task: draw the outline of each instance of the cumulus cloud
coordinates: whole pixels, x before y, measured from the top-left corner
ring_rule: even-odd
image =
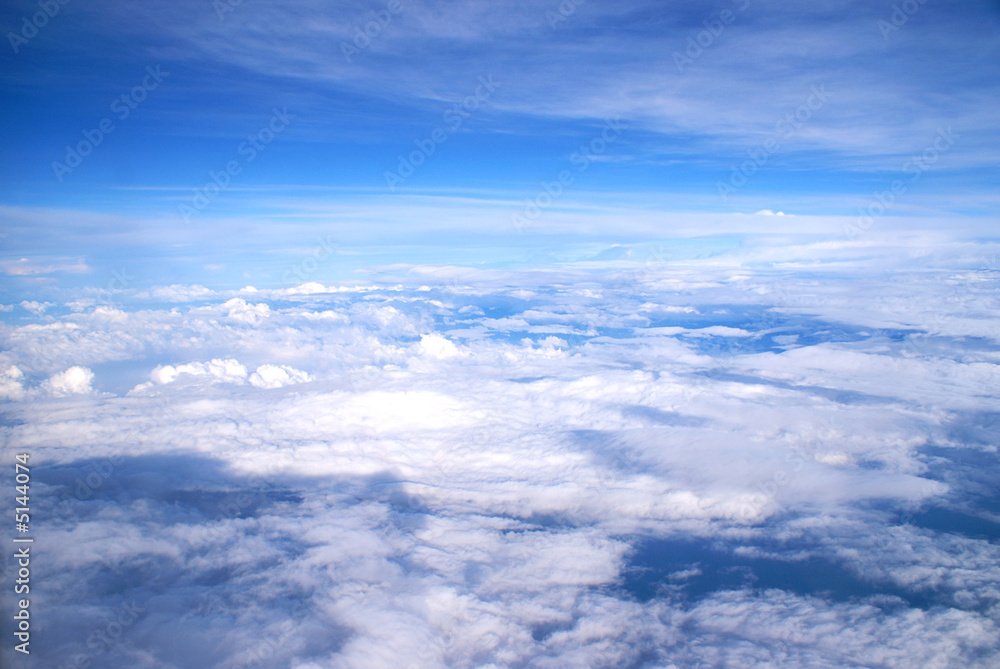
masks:
[[[439,334],[422,335],[418,348],[420,354],[437,359],[446,359],[458,357],[461,354],[455,344]]]
[[[24,374],[17,366],[11,365],[0,373],[0,398],[12,400],[20,400],[24,395],[24,388],[23,384]]]
[[[310,378],[308,373],[283,365],[273,365],[268,364],[258,367],[248,378],[248,382],[255,387],[262,388],[278,388],[291,385],[308,382]]]
[[[286,365],[263,364],[257,367],[254,372],[248,373],[248,368],[235,359],[213,359],[207,362],[197,362],[175,365],[159,365],[149,374],[150,382],[138,385],[134,390],[139,391],[156,386],[162,386],[185,380],[196,380],[203,378],[213,383],[246,384],[262,389],[274,389],[308,382],[312,379],[308,373]]]
[[[191,363],[179,365],[165,365],[156,367],[149,375],[152,382],[159,385],[169,384],[185,376],[207,376],[214,380],[226,382],[240,382],[247,378],[247,368],[234,359],[214,359],[206,363]]]
[[[317,282],[306,282],[288,290],[288,294],[311,295],[325,293],[331,291],[325,286]]]
[[[249,303],[240,298],[233,298],[223,304],[223,308],[228,309],[228,317],[236,321],[252,325],[256,324],[270,316],[270,307],[265,303]]]
[[[86,394],[92,392],[91,384],[94,378],[94,374],[89,368],[78,366],[73,366],[63,372],[53,375],[42,383],[42,389],[54,396]]]

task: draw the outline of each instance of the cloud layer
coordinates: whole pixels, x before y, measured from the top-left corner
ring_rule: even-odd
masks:
[[[649,666],[992,666],[996,661],[1000,572],[995,509],[996,395],[1000,343],[996,334],[994,273],[913,271],[890,281],[854,268],[786,271],[618,260],[616,269],[517,274],[420,267],[396,284],[227,293],[172,288],[174,303],[155,308],[137,291],[113,308],[50,309],[35,322],[3,326],[4,438],[8,453],[30,451],[36,465],[39,562],[35,598],[45,661],[60,667],[82,662],[141,667]]]

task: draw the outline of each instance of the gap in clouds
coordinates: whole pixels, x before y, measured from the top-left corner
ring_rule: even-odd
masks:
[[[742,590],[759,591],[777,589],[808,596],[818,596],[837,602],[874,602],[876,606],[895,608],[906,606],[925,610],[944,602],[931,594],[908,591],[884,582],[872,582],[859,578],[858,574],[828,558],[809,553],[812,547],[807,544],[786,545],[764,542],[761,548],[765,551],[780,556],[791,553],[782,559],[741,554],[739,550],[747,546],[732,546],[715,539],[697,539],[678,537],[641,539],[634,542],[634,552],[623,572],[623,589],[641,601],[669,595],[684,601],[695,602],[723,590]]]

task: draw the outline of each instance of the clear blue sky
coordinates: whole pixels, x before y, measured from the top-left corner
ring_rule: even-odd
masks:
[[[315,278],[348,279],[360,267],[401,263],[538,264],[586,254],[613,243],[774,232],[843,238],[863,207],[877,214],[861,232],[868,234],[926,226],[978,238],[995,232],[1000,141],[1000,2],[886,2],[747,0],[708,2],[465,2],[283,2],[186,0],[148,3],[52,1],[47,17],[37,2],[7,2],[0,11],[3,159],[0,163],[0,254],[8,293],[107,282],[111,271],[126,265],[139,284],[282,285],[285,270],[325,240],[339,251]],[[901,187],[884,213],[874,204],[895,182]],[[764,209],[795,216],[753,216]]]

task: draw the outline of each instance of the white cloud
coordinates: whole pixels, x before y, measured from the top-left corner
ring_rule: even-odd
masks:
[[[92,392],[91,384],[94,378],[94,374],[89,368],[78,366],[73,366],[63,372],[54,375],[43,382],[42,387],[48,393],[55,396],[86,394]]]
[[[201,285],[183,285],[175,284],[170,286],[162,286],[153,288],[148,295],[154,299],[169,302],[185,302],[210,298],[215,292]],[[140,293],[140,297],[144,296]]]
[[[50,302],[26,301],[22,301],[19,305],[23,308],[38,316],[42,315],[47,309],[55,305]]]
[[[246,367],[235,359],[213,359],[203,363],[196,362],[177,365],[159,365],[148,375],[152,382],[138,385],[134,390],[139,391],[156,386],[164,386],[189,377],[193,379],[206,377],[212,382],[220,382],[234,384],[248,384],[256,388],[267,389],[279,388],[308,382],[312,379],[308,373],[286,365],[263,364],[250,374]]]
[[[270,309],[268,304],[264,303],[248,303],[244,300],[240,298],[232,298],[223,304],[222,307],[228,309],[228,317],[239,322],[255,325],[270,317]]]
[[[121,322],[125,322],[127,319],[127,314],[122,310],[117,308],[105,306],[98,306],[93,309],[92,314],[96,317],[105,318],[112,321]]]
[[[93,271],[82,258],[46,258],[31,260],[27,258],[21,258],[17,260],[0,260],[0,271],[11,276],[29,276],[48,275],[56,273],[84,274]]]
[[[267,364],[259,367],[248,377],[248,381],[252,386],[260,388],[277,388],[307,382],[311,379],[307,373],[284,365],[273,365]]]
[[[24,374],[17,366],[11,365],[0,373],[0,398],[11,400],[19,400],[23,398],[25,393],[23,384]]]
[[[331,291],[325,286],[317,282],[307,282],[287,290],[287,294],[292,295],[312,295],[325,293]]]
[[[171,383],[183,376],[208,376],[215,380],[227,382],[241,382],[247,378],[247,368],[234,359],[214,359],[206,363],[189,363],[175,366],[171,365],[157,366],[150,374],[150,378],[155,384],[162,385]]]
[[[461,353],[454,344],[446,338],[438,334],[430,334],[428,335],[423,335],[417,348],[422,355],[437,359],[446,359],[458,357]]]

